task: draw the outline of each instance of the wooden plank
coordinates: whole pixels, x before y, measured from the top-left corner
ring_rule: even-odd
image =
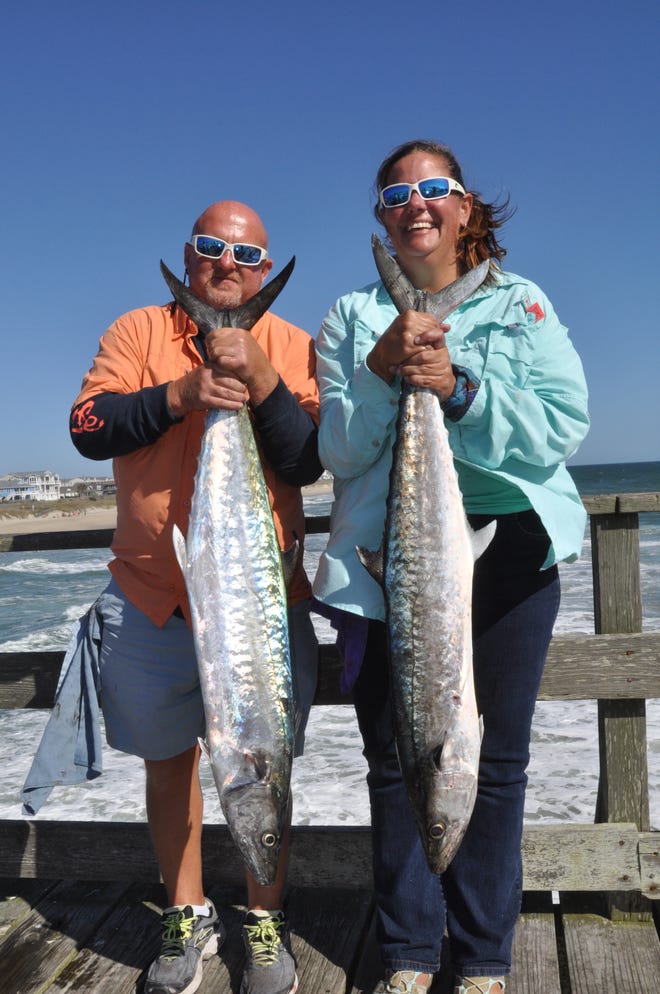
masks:
[[[617,512],[625,514],[633,512],[637,513],[644,512],[644,513],[660,511],[660,493],[632,493],[618,495],[617,502]]]
[[[55,881],[15,878],[0,879],[0,940],[28,915],[33,905],[55,886]]]
[[[639,840],[639,851],[641,886],[642,894],[649,899],[660,900],[660,832],[641,833]]]
[[[636,512],[655,512],[660,511],[660,493],[654,492],[635,493],[592,495],[585,495],[582,499],[583,504],[589,515],[604,514],[612,514]]]
[[[111,909],[119,902],[126,889],[126,885],[117,883],[100,885],[96,882],[77,882],[59,884],[46,894],[24,918],[8,933],[0,944],[0,961],[2,965],[2,994],[34,994],[41,991],[75,958],[78,948],[82,947]]]
[[[650,994],[657,986],[660,975],[660,943],[653,923],[629,922],[617,924],[595,915],[568,915],[563,917],[563,924],[571,990],[583,994]]]
[[[569,823],[558,825],[526,825],[523,834],[523,886],[526,891],[560,891],[632,891],[641,889],[637,850],[638,834],[634,825],[582,825]]]
[[[654,698],[660,696],[660,633],[629,633],[602,635],[564,635],[552,639],[538,697],[539,700],[628,699]]]
[[[59,675],[64,655],[63,651],[50,651],[46,652],[22,652],[0,653],[0,708],[52,708]]]
[[[626,701],[601,699],[598,703],[598,717],[600,774],[596,810],[596,822],[634,822],[640,831],[649,831],[649,813],[646,720],[645,701],[637,700]],[[597,633],[640,632],[642,627],[642,612],[638,512],[627,512],[614,515],[592,515],[590,521],[591,530],[595,628]],[[610,915],[622,918],[636,915],[645,909],[639,896],[617,900],[613,894],[610,898]]]
[[[600,776],[596,815],[596,821],[633,822],[641,832],[650,828],[646,720],[646,704],[644,700],[633,701],[601,700],[599,704],[599,726]]]
[[[47,990],[47,994],[71,994],[82,991],[98,992],[111,991],[115,994],[134,994],[136,982],[158,953],[160,942],[159,914],[144,896],[136,886],[125,892],[106,918],[88,939],[77,948],[76,954],[56,976]]]
[[[558,700],[603,699],[622,700],[660,697],[660,632],[603,635],[561,635],[552,640],[539,694],[539,700]],[[51,708],[64,654],[61,650],[46,652],[0,652],[0,708]],[[319,646],[319,680],[314,704],[351,704],[351,697],[340,693],[341,665],[335,645],[324,643]]]
[[[554,915],[545,913],[527,913],[520,916],[515,929],[512,953],[512,974],[507,980],[506,994],[529,994],[536,992],[547,994],[561,994],[561,989],[555,929]]]
[[[599,634],[605,634],[642,631],[642,619],[638,513],[613,515],[592,515],[590,522],[592,546],[592,569],[594,589],[595,630]]]
[[[147,825],[141,822],[63,822],[25,819],[0,821],[0,876],[34,878],[43,876],[153,882],[160,880]],[[529,891],[640,891],[641,882],[637,850],[638,833],[633,825],[526,825],[523,837],[524,888]],[[369,827],[323,826],[294,826],[289,874],[290,885],[350,888],[371,887],[371,844]],[[208,879],[237,887],[243,884],[243,867],[225,825],[205,825],[203,833],[203,863]]]
[[[371,890],[324,890],[322,901],[316,888],[301,889],[294,888],[289,895],[287,907],[291,928],[292,951],[296,960],[299,980],[299,994],[344,994],[353,972],[355,961],[369,933],[372,905]]]
[[[37,819],[0,820],[0,876],[33,878],[43,876],[152,882],[160,879],[147,824],[143,822],[62,822]],[[289,878],[292,884],[344,887],[352,888],[371,885],[371,848],[369,828],[295,826],[291,850]],[[202,844],[203,865],[209,878],[230,885],[243,885],[244,870],[226,825],[204,825]]]
[[[115,529],[89,529],[55,532],[35,532],[0,536],[0,552],[50,551],[63,549],[68,550],[90,548],[110,548]]]

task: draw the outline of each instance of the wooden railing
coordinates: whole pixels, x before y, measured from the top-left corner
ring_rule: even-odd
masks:
[[[595,635],[558,635],[552,641],[538,699],[543,700],[598,700],[599,779],[596,824],[527,825],[523,838],[524,886],[526,891],[596,891],[608,894],[613,917],[648,915],[648,898],[660,898],[660,832],[650,832],[646,720],[646,699],[660,697],[660,632],[643,634],[640,571],[639,512],[660,512],[660,493],[594,496],[583,499],[590,516],[593,568]],[[137,822],[56,822],[43,817],[0,821],[0,876],[94,879],[159,879],[146,824]],[[370,887],[370,829],[363,828],[295,826],[289,875],[293,883],[314,886]],[[0,653],[0,708],[51,708],[63,652]],[[98,530],[20,535],[0,537],[0,552],[108,547],[113,531]],[[242,883],[243,870],[225,826],[205,825],[203,841],[205,873],[217,882]],[[320,646],[320,675],[315,705],[351,704],[339,689],[340,665],[333,645]],[[308,533],[327,533],[328,517],[308,517]]]

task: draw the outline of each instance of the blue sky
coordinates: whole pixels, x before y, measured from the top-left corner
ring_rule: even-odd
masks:
[[[193,220],[209,202],[225,198],[245,200],[262,213],[277,267],[296,254],[296,271],[273,309],[314,335],[336,296],[376,278],[370,250],[372,181],[378,164],[393,146],[412,137],[430,137],[450,144],[462,162],[467,183],[488,199],[509,196],[517,212],[505,230],[506,267],[538,282],[553,302],[583,359],[590,389],[593,427],[575,463],[660,460],[657,288],[659,210],[658,3],[575,0],[541,4],[511,0],[406,5],[386,0],[274,3],[180,2],[66,0],[27,2],[4,11],[0,19],[0,286],[2,295],[0,360],[2,364],[0,473],[47,468],[64,476],[110,472],[110,464],[84,461],[68,441],[67,414],[105,327],[127,309],[168,299],[158,259],[181,275],[182,248]]]

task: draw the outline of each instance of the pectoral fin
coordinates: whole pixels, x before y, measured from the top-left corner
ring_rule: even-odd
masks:
[[[477,531],[470,530],[470,537],[472,548],[473,558],[475,562],[483,553],[493,539],[496,529],[496,521],[492,521],[487,525]]]
[[[378,550],[368,550],[358,546],[356,548],[357,555],[361,563],[372,577],[379,585],[383,586],[383,574],[384,552],[383,543]]]

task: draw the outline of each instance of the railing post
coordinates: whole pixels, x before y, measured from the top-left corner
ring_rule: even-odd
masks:
[[[636,824],[639,831],[649,831],[649,809],[646,718],[646,701],[642,700],[598,700],[598,719],[600,774],[595,820],[600,822]],[[595,630],[597,634],[640,632],[642,628],[642,613],[638,513],[617,513],[618,507],[612,513],[591,515],[591,532]],[[645,917],[650,904],[637,894],[610,893],[610,913],[613,918],[638,917],[643,911]]]

